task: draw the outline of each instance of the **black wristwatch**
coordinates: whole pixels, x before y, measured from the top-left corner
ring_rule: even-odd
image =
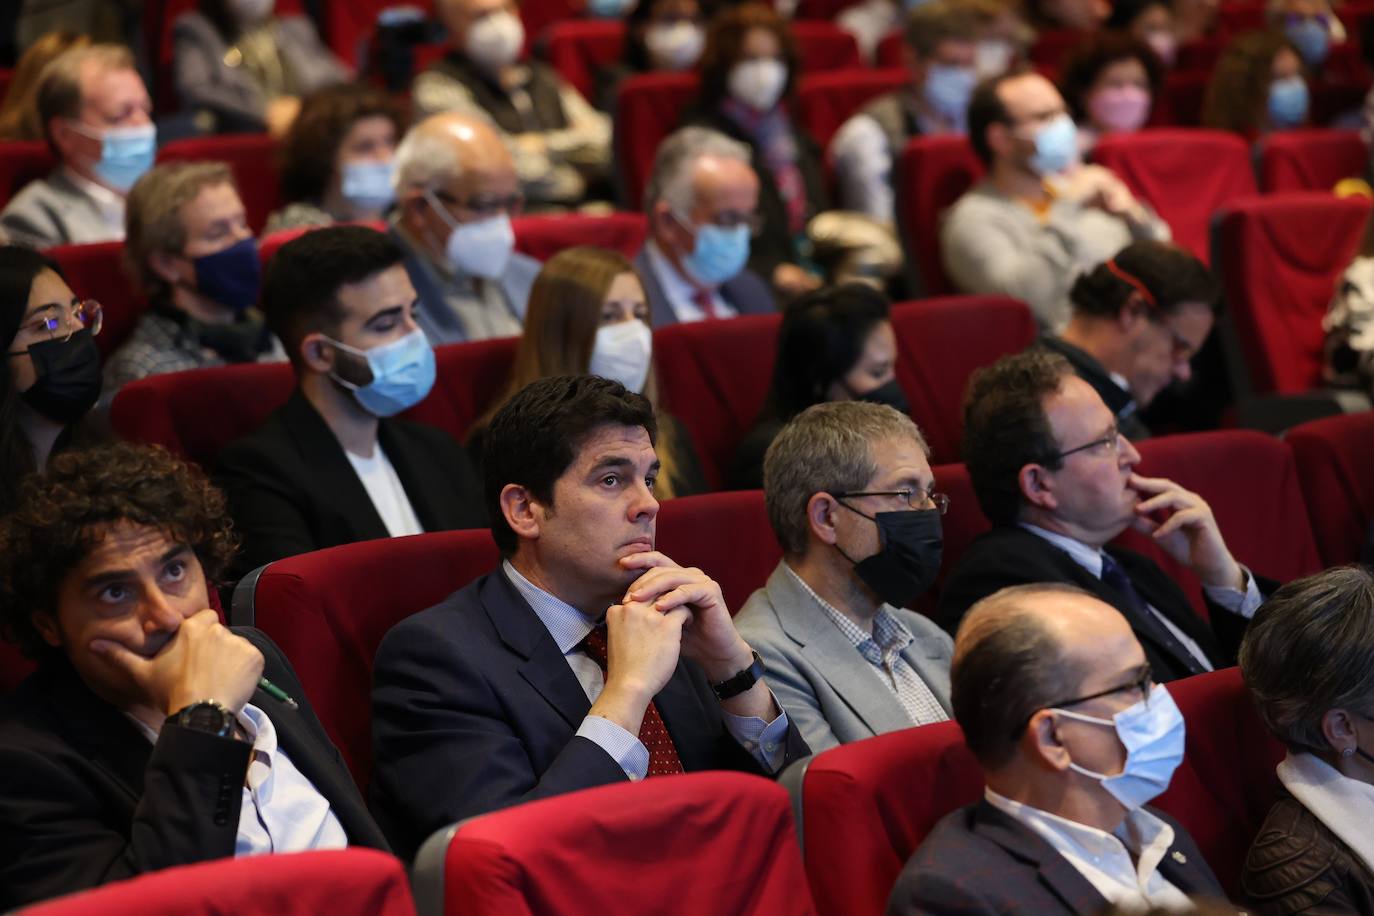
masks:
[[[173,723],[181,727],[222,737],[234,737],[235,717],[227,707],[212,699],[207,699],[195,702],[174,713],[170,718]]]
[[[762,660],[757,651],[752,651],[753,661],[751,665],[721,683],[711,685],[713,691],[720,701],[728,700],[745,692],[754,686],[764,676],[764,668]]]

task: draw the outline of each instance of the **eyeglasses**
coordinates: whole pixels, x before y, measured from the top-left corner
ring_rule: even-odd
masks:
[[[1053,456],[1053,460],[1060,460],[1076,453],[1101,448],[1105,454],[1112,456],[1118,455],[1120,451],[1120,443],[1122,435],[1118,427],[1114,424],[1106,434],[1100,438],[1084,444],[1059,452]]]
[[[908,489],[887,491],[863,491],[830,493],[829,495],[838,500],[863,497],[882,497],[901,496],[911,509],[918,510],[935,509],[942,516],[947,513],[950,503],[950,496],[940,492]]]
[[[713,214],[703,223],[716,226],[722,229],[733,229],[742,225],[747,226],[752,237],[759,236],[763,228],[763,219],[759,214],[752,212],[732,211],[728,210]],[[694,231],[698,228],[698,224],[690,218],[673,213],[673,217],[687,230]]]
[[[98,335],[103,325],[103,308],[97,300],[89,299],[76,301],[65,307],[55,304],[41,309],[38,314],[21,326],[15,338],[26,333],[31,338],[30,343],[70,339],[73,334],[82,329],[89,329],[93,336]],[[6,355],[15,356],[24,355],[28,349],[9,351]]]
[[[459,200],[443,191],[435,191],[430,193],[458,218],[463,222],[483,220],[501,214],[513,216],[520,214],[525,201],[523,194],[517,193],[503,196],[475,195],[464,200]]]
[[[1154,684],[1153,672],[1149,665],[1144,665],[1136,679],[1095,693],[1049,704],[1044,708],[1048,709],[1063,708],[1083,703],[1088,701],[1128,690],[1137,690],[1144,701],[1148,704]]]

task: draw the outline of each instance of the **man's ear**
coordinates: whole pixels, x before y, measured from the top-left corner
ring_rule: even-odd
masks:
[[[499,505],[508,525],[518,537],[530,540],[538,540],[542,518],[539,507],[526,487],[515,484],[507,484],[502,490],[499,497]]]
[[[1008,154],[1012,140],[1010,125],[994,121],[987,126],[985,134],[988,147],[995,156],[1004,156]]]
[[[1049,471],[1039,464],[1027,464],[1020,469],[1017,476],[1019,488],[1023,499],[1030,505],[1049,510],[1057,509],[1057,500],[1054,490],[1054,483]]]
[[[55,648],[60,648],[62,644],[60,629],[54,616],[46,611],[35,611],[30,614],[30,622],[37,631],[45,643]]]
[[[835,499],[829,493],[817,492],[811,496],[806,505],[807,524],[813,535],[823,543],[833,545],[837,540],[835,521],[837,511],[841,508]]]
[[[1031,718],[1021,739],[1023,750],[1028,753],[1029,757],[1047,769],[1062,771],[1068,768],[1071,760],[1068,750],[1061,741],[1057,730],[1055,714],[1043,709],[1036,712]]]
[[[1117,323],[1120,330],[1127,333],[1132,332],[1142,324],[1150,320],[1148,305],[1143,296],[1137,291],[1133,291],[1122,305],[1117,315]]]
[[[299,353],[304,365],[313,371],[322,374],[328,374],[335,369],[336,350],[321,332],[312,332],[303,337],[299,344]]]

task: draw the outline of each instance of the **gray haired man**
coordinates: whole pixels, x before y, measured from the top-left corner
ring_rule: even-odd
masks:
[[[942,543],[941,520],[949,499],[935,490],[925,440],[911,419],[888,406],[845,400],[814,405],[789,422],[770,446],[764,461],[765,497],[770,520],[785,555],[764,587],[753,594],[734,620],[738,630],[763,658],[775,694],[814,752],[874,735],[949,718],[952,640],[931,621],[905,608],[931,585],[939,569]]]
[[[715,131],[699,127],[680,128],[659,146],[644,203],[649,221],[649,239],[634,261],[649,300],[652,326],[774,311],[776,302],[765,280],[747,268],[751,239],[761,225],[757,210],[760,182],[750,163],[750,148]]]

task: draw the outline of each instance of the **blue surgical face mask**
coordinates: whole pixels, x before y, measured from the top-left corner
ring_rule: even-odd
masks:
[[[683,257],[684,266],[696,281],[702,285],[714,287],[726,282],[739,274],[747,262],[750,254],[750,228],[746,223],[728,228],[709,223],[695,227],[695,241],[692,251]],[[690,222],[679,219],[686,225],[691,226]]]
[[[1268,112],[1273,126],[1280,129],[1291,128],[1303,124],[1307,117],[1309,102],[1308,88],[1304,79],[1298,75],[1271,82],[1268,100]]]
[[[1324,62],[1328,55],[1331,37],[1329,27],[1321,18],[1303,17],[1285,25],[1284,32],[1289,41],[1295,46],[1303,60],[1310,67],[1318,67]]]
[[[633,0],[587,0],[586,11],[589,16],[596,18],[620,18],[627,14],[633,5]]]
[[[344,164],[340,191],[352,207],[367,211],[382,211],[393,202],[395,195],[393,182],[394,164],[391,160],[381,161],[361,161]]]
[[[257,240],[250,237],[218,252],[192,259],[196,277],[196,289],[202,295],[231,310],[237,315],[255,305],[259,294],[261,269]]]
[[[970,99],[977,80],[976,72],[971,68],[938,64],[933,64],[928,68],[924,84],[925,99],[932,109],[952,125],[954,131],[961,133],[966,132],[967,112]]]
[[[348,381],[332,371],[329,377],[351,391],[361,406],[374,416],[389,417],[416,405],[427,396],[435,382],[436,368],[434,353],[422,330],[417,328],[400,339],[364,351],[327,338],[335,348],[366,360],[372,379],[364,384]]]
[[[1108,775],[1092,771],[1070,762],[1070,769],[1096,780],[1129,811],[1138,809],[1165,791],[1184,756],[1186,727],[1181,712],[1164,685],[1154,685],[1149,697],[1106,719],[1054,708],[1054,713],[1076,720],[1113,728],[1128,754],[1121,773]]]
[[[102,146],[100,159],[93,165],[93,171],[102,182],[121,193],[128,191],[139,178],[153,166],[156,152],[156,128],[151,124],[129,127],[108,128],[98,133],[78,123],[72,122],[78,132],[101,141]]]
[[[1065,172],[1077,161],[1079,154],[1076,126],[1068,114],[1064,113],[1039,128],[1034,136],[1035,150],[1029,162],[1030,168],[1041,177]]]

